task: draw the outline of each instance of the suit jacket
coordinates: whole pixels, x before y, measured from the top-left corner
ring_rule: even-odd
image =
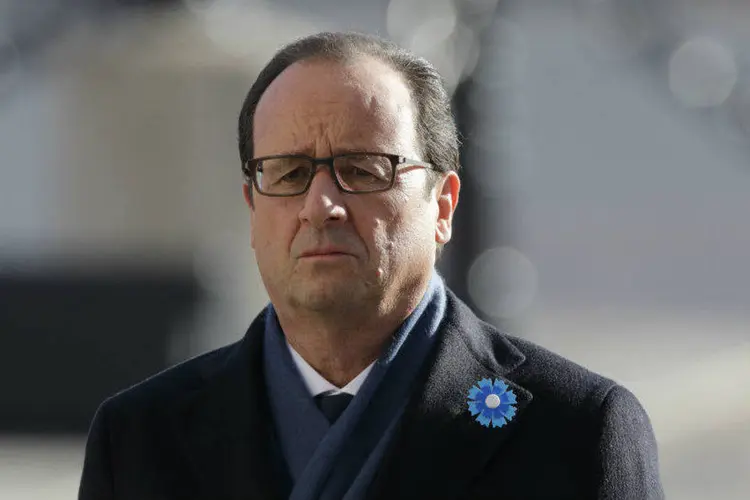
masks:
[[[447,309],[436,338],[396,432],[369,489],[367,499],[561,499],[580,500],[593,499],[640,500],[664,498],[659,478],[656,442],[647,415],[634,396],[624,388],[528,341],[506,335],[479,319],[449,290]],[[96,412],[89,434],[78,500],[277,499],[288,495],[288,476],[279,451],[264,384],[261,358],[264,323],[260,317],[253,322],[243,340],[182,363],[106,400]],[[483,427],[468,411],[467,390],[483,378],[504,380],[517,395],[516,414],[504,427]]]

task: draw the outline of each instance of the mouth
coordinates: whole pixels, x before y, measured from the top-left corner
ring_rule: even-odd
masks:
[[[323,252],[305,253],[299,256],[300,259],[316,259],[333,258],[348,257],[352,257],[352,255],[348,253],[342,252],[333,251],[331,252]]]
[[[328,248],[320,248],[306,251],[299,255],[299,259],[304,260],[333,260],[348,257],[354,257],[352,254],[340,248],[330,247]]]

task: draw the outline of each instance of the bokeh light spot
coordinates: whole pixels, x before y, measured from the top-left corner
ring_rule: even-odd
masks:
[[[485,251],[477,257],[470,267],[467,278],[468,292],[475,305],[484,313],[491,316],[507,319],[514,318],[524,313],[532,304],[536,294],[538,281],[537,270],[531,261],[522,252],[510,247],[497,247]]]
[[[738,71],[733,53],[726,47],[709,37],[697,37],[686,42],[672,54],[669,64],[669,85],[674,96],[686,107],[709,107],[721,105],[730,95],[737,81]]]

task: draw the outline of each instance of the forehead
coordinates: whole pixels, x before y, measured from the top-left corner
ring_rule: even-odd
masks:
[[[320,60],[297,62],[285,70],[272,82],[259,101],[254,118],[254,140],[255,156],[297,152],[333,154],[349,150],[364,149],[409,153],[415,146],[414,114],[411,95],[401,76],[386,64],[371,58],[361,58],[349,63]]]

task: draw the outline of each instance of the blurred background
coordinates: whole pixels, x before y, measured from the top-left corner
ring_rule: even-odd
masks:
[[[280,46],[297,37],[323,30],[356,30],[388,36],[435,63],[450,87],[463,136],[463,186],[453,239],[439,265],[448,283],[489,321],[558,352],[631,388],[649,412],[659,442],[663,481],[669,499],[747,500],[750,489],[750,36],[750,3],[746,0],[236,0],[3,0],[0,4],[0,499],[52,499],[75,498],[88,425],[98,404],[109,395],[179,361],[240,338],[267,300],[249,244],[249,218],[242,198],[235,122],[245,95],[260,68]]]

